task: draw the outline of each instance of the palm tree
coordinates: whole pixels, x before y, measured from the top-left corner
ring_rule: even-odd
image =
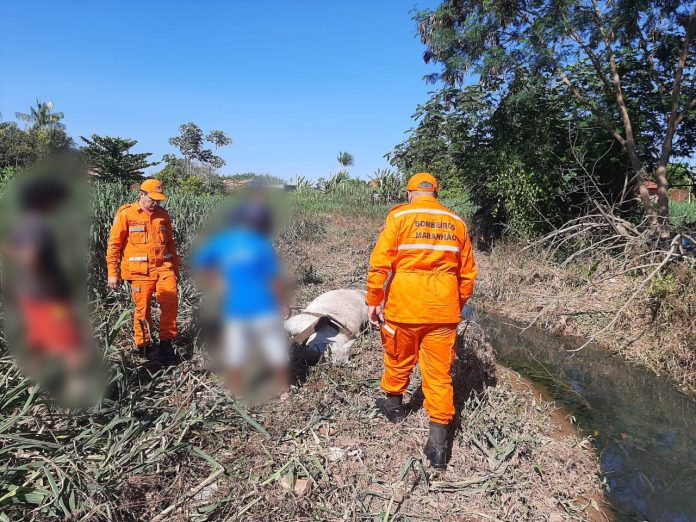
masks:
[[[63,112],[53,112],[54,105],[52,101],[40,102],[37,98],[35,106],[30,107],[30,113],[25,113],[17,112],[15,115],[17,119],[23,121],[34,128],[43,128],[43,127],[64,129],[65,125],[59,122],[64,118]]]
[[[339,172],[345,172],[345,167],[354,165],[354,159],[353,155],[347,152],[339,152],[338,157],[337,155],[337,160],[341,168]]]

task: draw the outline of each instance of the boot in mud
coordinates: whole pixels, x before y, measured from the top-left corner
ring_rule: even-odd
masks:
[[[398,423],[404,420],[407,415],[406,409],[403,404],[403,400],[402,395],[388,395],[384,398],[381,398],[376,401],[376,406],[385,416],[389,422]]]
[[[177,358],[172,345],[172,340],[163,340],[159,342],[159,347],[157,355],[157,362],[164,365],[172,364]]]
[[[424,452],[433,468],[444,470],[447,466],[447,451],[448,425],[430,422],[429,437],[425,447]]]

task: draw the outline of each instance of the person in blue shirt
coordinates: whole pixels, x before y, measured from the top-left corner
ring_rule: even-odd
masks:
[[[270,211],[263,201],[252,199],[235,208],[229,217],[227,227],[210,238],[198,248],[193,257],[193,270],[214,282],[221,297],[223,325],[222,358],[228,383],[234,396],[241,395],[244,376],[243,370],[250,349],[257,348],[263,350],[267,363],[272,367],[281,400],[288,396],[290,387],[289,376],[289,356],[287,336],[282,320],[289,316],[289,309],[279,261],[275,253],[270,236]]]

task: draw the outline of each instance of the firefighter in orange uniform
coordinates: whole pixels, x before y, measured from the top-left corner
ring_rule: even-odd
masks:
[[[384,371],[380,385],[387,395],[378,401],[378,407],[391,422],[399,422],[407,416],[402,398],[416,363],[420,362],[425,407],[430,417],[430,431],[425,453],[433,467],[445,469],[447,460],[447,439],[449,426],[454,416],[453,391],[451,374],[457,325],[464,305],[472,294],[477,270],[467,229],[460,217],[439,203],[437,196],[437,180],[429,173],[417,173],[407,183],[408,203],[396,206],[390,212],[370,258],[367,281],[367,303],[371,323],[380,327],[384,353]]]
[[[116,213],[107,248],[108,287],[117,290],[122,279],[130,281],[133,301],[135,305],[134,320],[135,342],[138,349],[143,351],[146,357],[153,357],[152,334],[151,300],[154,293],[161,309],[159,325],[159,346],[156,356],[161,363],[171,362],[175,358],[172,343],[177,334],[176,316],[178,303],[177,284],[180,263],[175,244],[170,216],[159,204],[166,199],[159,180],[147,179],[141,184],[138,202],[121,206]]]

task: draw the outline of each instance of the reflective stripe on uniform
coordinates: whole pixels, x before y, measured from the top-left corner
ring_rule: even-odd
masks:
[[[173,258],[173,254],[169,253],[165,253],[163,257],[165,258],[163,259],[169,259]]]
[[[145,231],[145,227],[143,226],[130,226],[129,228],[129,232],[143,232]]]
[[[395,333],[395,330],[388,325],[389,324],[384,323],[383,326],[386,331],[392,335],[396,334]]]
[[[141,262],[146,261],[148,260],[147,256],[140,256],[136,257],[131,257],[127,259],[130,261]]]
[[[460,252],[460,248],[456,246],[452,245],[445,245],[425,244],[422,243],[418,244],[402,244],[397,247],[398,250],[407,249],[413,249],[434,250],[443,251]]]
[[[409,209],[397,212],[394,215],[394,217],[398,217],[402,215],[416,213],[421,213],[441,215],[446,215],[453,218],[463,222],[462,218],[450,212],[442,210],[436,209],[422,208],[420,209]]]

